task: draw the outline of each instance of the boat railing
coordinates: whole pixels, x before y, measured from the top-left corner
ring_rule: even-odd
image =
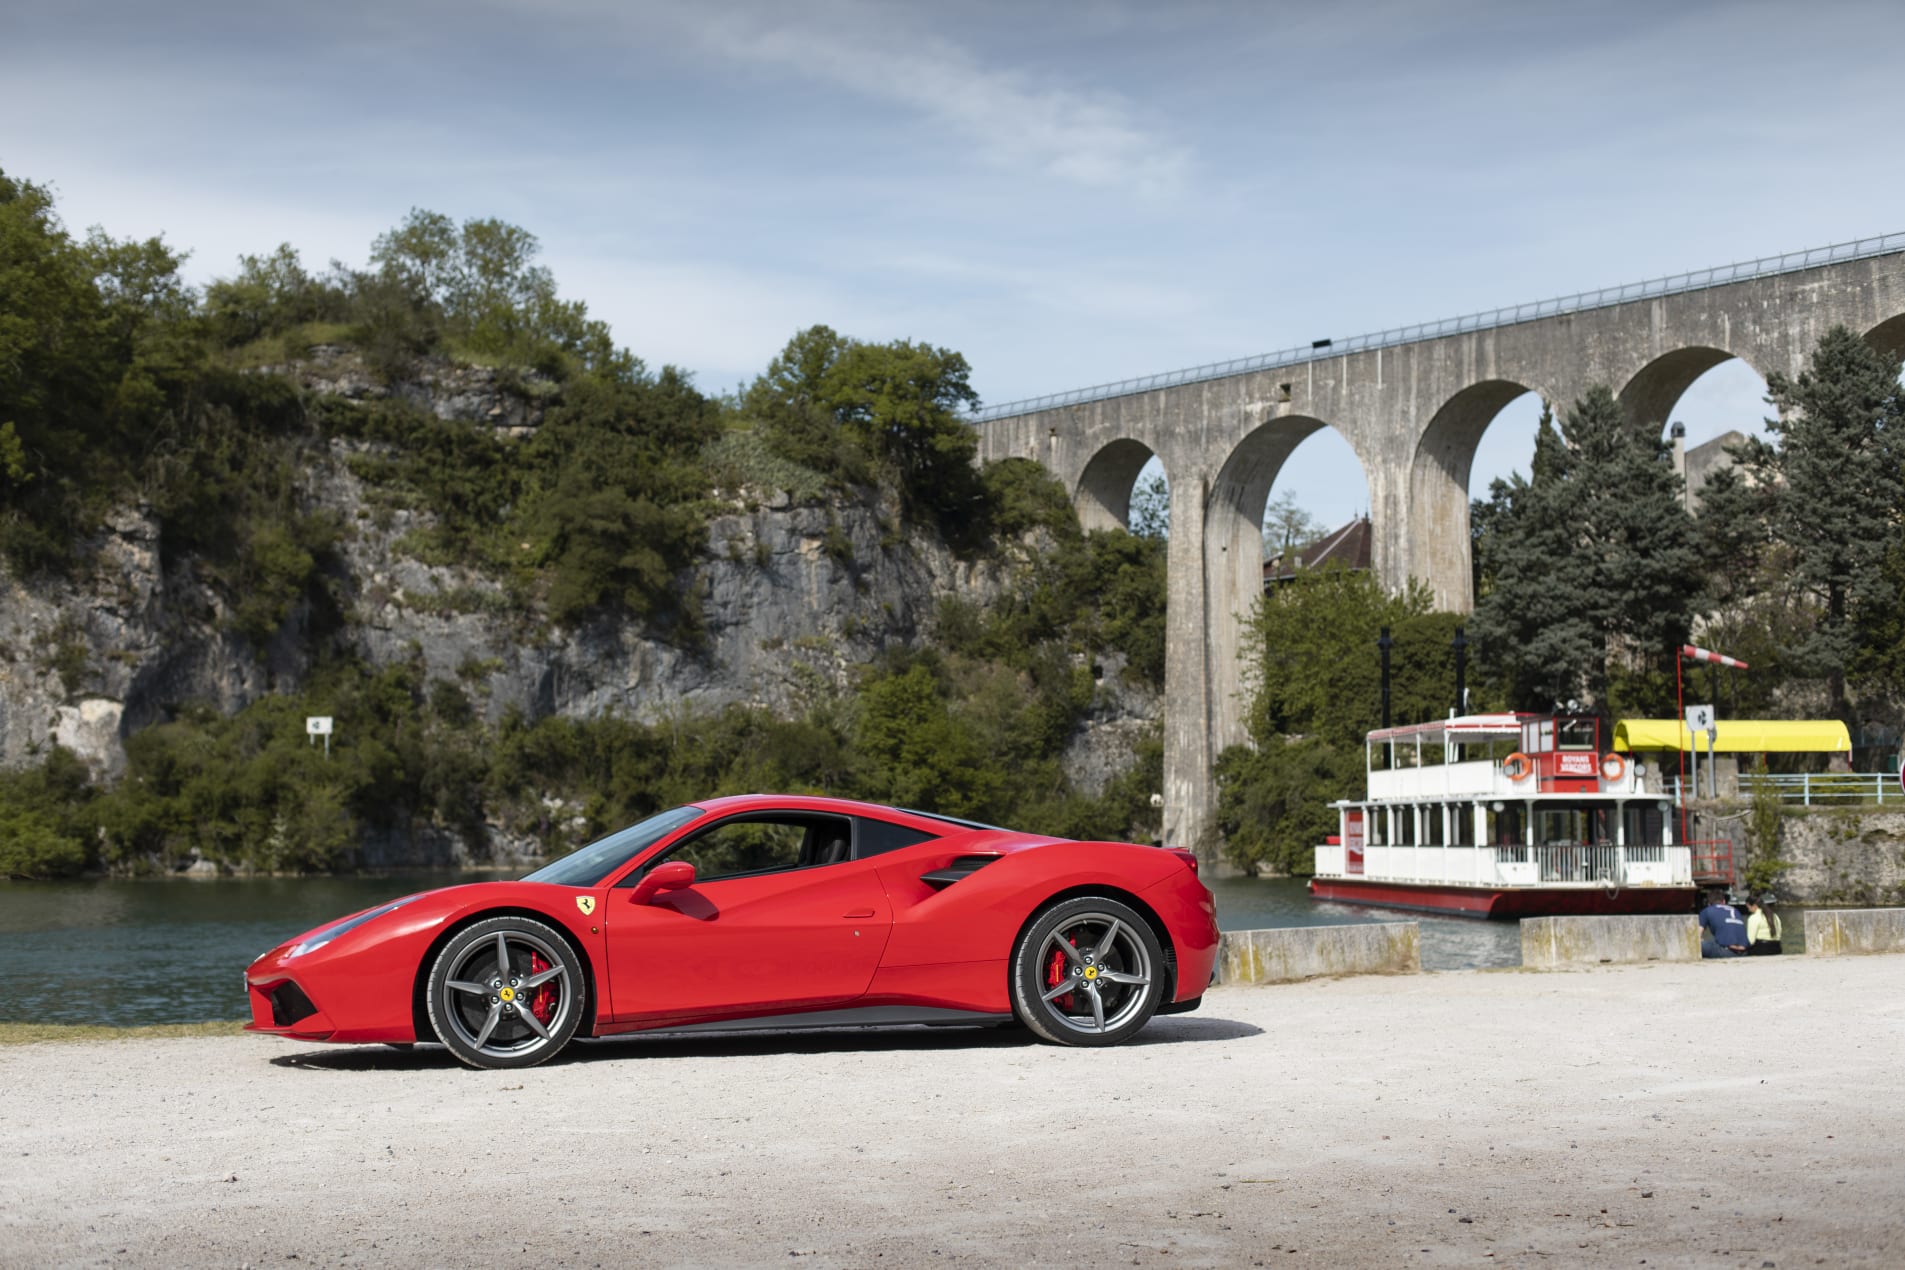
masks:
[[[1370,800],[1442,800],[1468,798],[1522,798],[1539,792],[1544,782],[1531,776],[1517,780],[1510,777],[1499,760],[1488,759],[1371,769],[1367,775]],[[1620,795],[1642,794],[1641,776],[1632,764],[1625,764],[1616,780],[1600,779],[1599,792]]]
[[[1687,886],[1693,883],[1694,871],[1690,849],[1683,845],[1643,844],[1557,844],[1478,846],[1467,845],[1365,846],[1360,859],[1340,845],[1328,844],[1316,848],[1315,867],[1319,877],[1355,877],[1427,884],[1490,886]]]
[[[1729,839],[1693,840],[1687,844],[1692,853],[1692,877],[1700,885],[1733,885],[1737,879],[1734,862],[1733,842]]]

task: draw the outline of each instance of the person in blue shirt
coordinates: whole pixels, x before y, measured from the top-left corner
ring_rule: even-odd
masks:
[[[1745,921],[1735,906],[1727,902],[1725,894],[1717,890],[1709,894],[1709,902],[1699,915],[1699,922],[1702,932],[1702,958],[1725,958],[1746,955],[1749,945]]]

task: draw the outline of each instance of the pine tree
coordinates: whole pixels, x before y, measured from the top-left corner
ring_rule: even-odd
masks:
[[[1900,548],[1900,510],[1905,497],[1905,398],[1901,397],[1899,361],[1883,357],[1845,326],[1828,330],[1802,373],[1794,379],[1777,373],[1768,377],[1769,396],[1781,415],[1766,422],[1776,441],[1762,453],[1760,478],[1775,491],[1771,518],[1775,535],[1792,553],[1792,580],[1803,589],[1817,611],[1813,624],[1792,642],[1798,667],[1826,679],[1834,712],[1847,714],[1846,677],[1859,658],[1861,630],[1890,629],[1888,613],[1900,603],[1898,570],[1886,568],[1887,557]]]
[[[1478,509],[1476,546],[1483,591],[1478,595],[1471,629],[1481,666],[1497,671],[1512,707],[1545,709],[1579,696],[1584,689],[1584,667],[1600,659],[1596,629],[1579,600],[1590,582],[1590,571],[1574,540],[1576,490],[1568,478],[1572,460],[1548,409],[1544,409],[1538,429],[1530,479],[1517,473],[1491,484],[1489,500]]]
[[[1572,699],[1608,708],[1611,694],[1610,656],[1622,649],[1657,667],[1687,634],[1698,589],[1698,551],[1664,444],[1629,421],[1609,389],[1595,386],[1568,411],[1558,432],[1546,411],[1538,430],[1530,480],[1497,481],[1475,517],[1482,589],[1477,599],[1474,626],[1482,661],[1501,675],[1513,704],[1543,710]]]

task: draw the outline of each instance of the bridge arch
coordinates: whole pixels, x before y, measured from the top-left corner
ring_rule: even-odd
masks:
[[[1905,312],[1881,323],[1866,333],[1863,339],[1882,354],[1891,358],[1905,358]]]
[[[1489,378],[1466,386],[1441,405],[1418,440],[1409,475],[1408,513],[1401,537],[1402,578],[1415,577],[1430,587],[1437,609],[1467,612],[1473,603],[1473,568],[1471,547],[1469,487],[1477,451],[1485,432],[1509,404],[1538,389],[1529,384],[1510,378]],[[1544,400],[1552,401],[1552,393],[1542,393]]]
[[[1289,414],[1272,418],[1255,427],[1233,446],[1211,484],[1204,515],[1204,584],[1206,636],[1211,662],[1210,712],[1213,734],[1213,753],[1246,740],[1245,716],[1244,636],[1250,616],[1263,591],[1263,514],[1277,475],[1299,445],[1330,424],[1313,416]],[[1346,437],[1367,477],[1370,460]]]
[[[1154,456],[1154,451],[1142,442],[1124,436],[1103,445],[1087,460],[1073,490],[1073,501],[1083,529],[1130,528],[1131,496],[1140,472]]]
[[[1655,433],[1664,429],[1675,406],[1694,383],[1716,367],[1735,358],[1764,381],[1765,370],[1748,357],[1710,346],[1689,346],[1660,355],[1636,371],[1619,391],[1619,399],[1629,419]]]

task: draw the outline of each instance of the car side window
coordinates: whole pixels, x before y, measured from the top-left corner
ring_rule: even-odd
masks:
[[[831,864],[848,860],[851,850],[851,824],[847,819],[829,816],[783,814],[743,816],[720,822],[671,849],[664,859],[685,861],[695,866],[698,883],[725,878]]]
[[[936,838],[940,835],[871,818],[862,817],[857,819],[857,840],[854,856],[861,859],[899,849]]]

